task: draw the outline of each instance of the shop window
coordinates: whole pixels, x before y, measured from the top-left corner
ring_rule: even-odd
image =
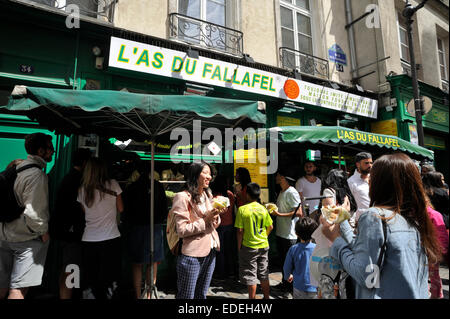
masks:
[[[437,39],[438,56],[438,60],[440,72],[441,84],[442,89],[448,93],[449,91],[448,71],[446,63],[446,54],[445,50],[444,41],[440,38]]]

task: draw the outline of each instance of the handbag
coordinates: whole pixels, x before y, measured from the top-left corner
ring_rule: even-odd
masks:
[[[178,256],[181,255],[183,240],[183,239],[178,236],[176,228],[176,223],[174,215],[172,210],[169,210],[167,221],[166,236],[169,248],[171,252],[174,256]],[[191,218],[191,204],[189,201],[188,206],[188,211]]]

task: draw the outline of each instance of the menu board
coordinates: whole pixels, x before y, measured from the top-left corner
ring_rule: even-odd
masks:
[[[284,116],[277,116],[277,126],[300,126],[301,124],[301,122],[299,118],[288,117]]]
[[[397,124],[397,120],[395,119],[388,119],[390,120],[385,120],[372,123],[371,124],[371,132],[374,133],[387,135],[398,136]]]
[[[258,183],[261,188],[268,187],[267,178],[267,164],[262,159],[266,154],[266,148],[259,148],[261,149],[239,150],[234,151],[234,172],[236,172],[237,168],[242,167],[248,169],[252,182]]]

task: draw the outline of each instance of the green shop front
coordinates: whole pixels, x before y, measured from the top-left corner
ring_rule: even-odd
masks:
[[[434,152],[434,163],[436,170],[443,173],[447,182],[450,178],[449,171],[449,153],[448,148],[449,126],[449,107],[448,93],[446,93],[439,88],[431,86],[419,81],[419,87],[420,95],[429,99],[431,108],[427,109],[427,113],[423,116],[422,120],[424,133],[424,146]],[[395,76],[386,77],[391,87],[391,98],[395,99],[395,103],[389,108],[385,108],[381,109],[378,125],[389,129],[391,134],[396,135],[403,139],[415,144],[418,144],[416,120],[414,114],[408,113],[408,105],[413,99],[412,79],[407,75],[395,75]]]
[[[341,124],[367,130],[369,122],[377,116],[377,105],[376,100],[329,87],[330,83],[295,79],[286,70],[255,63],[248,63],[241,59],[200,50],[200,58],[191,57],[186,54],[188,46],[115,28],[111,25],[81,20],[81,29],[68,29],[65,25],[65,15],[52,13],[7,2],[0,14],[0,37],[2,41],[0,48],[0,106],[6,105],[10,94],[16,85],[54,89],[83,90],[104,90],[163,95],[202,95],[219,98],[261,101],[259,111],[266,113],[267,122],[257,127],[267,127],[291,125],[320,126]],[[69,136],[54,134],[52,122],[41,125],[35,118],[1,112],[0,117],[0,148],[8,150],[0,156],[2,166],[17,158],[24,157],[23,136],[38,130],[52,135],[56,146],[55,165],[51,163],[47,170],[52,176],[51,181],[53,191],[70,167],[71,152],[78,146],[89,147],[98,155],[109,156],[110,140],[102,140],[97,136],[78,134]],[[155,158],[158,166],[165,168],[169,163],[167,143],[156,144]],[[238,155],[232,152],[213,159],[219,164],[231,159],[231,164],[222,166],[222,173],[232,175],[237,166],[233,161]],[[270,193],[272,178],[263,174],[256,178],[266,189],[266,198],[273,200],[274,194]],[[143,149],[135,152],[144,160],[149,160],[149,152],[145,150],[150,145],[148,141],[141,145]],[[246,122],[239,118],[231,127],[246,127]],[[170,277],[170,269],[162,267],[161,276]],[[248,165],[249,170],[260,172],[259,167]],[[112,136],[123,141],[126,136]],[[252,155],[248,153],[241,156],[248,158]],[[192,160],[194,156],[189,156],[184,159]]]

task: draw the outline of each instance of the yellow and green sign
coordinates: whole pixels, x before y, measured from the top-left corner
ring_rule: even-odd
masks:
[[[289,78],[285,76],[218,60],[203,57],[195,58],[190,58],[186,52],[177,51],[119,38],[111,37],[111,42],[109,56],[109,66],[112,67],[180,79],[187,81],[222,87],[304,103],[357,115],[373,118],[377,118],[378,101],[346,92],[329,88],[323,85],[318,85],[308,82]],[[286,83],[290,84],[287,90]]]
[[[286,143],[295,142],[325,143],[329,142],[334,143],[348,143],[364,145],[375,145],[383,148],[397,150],[412,154],[419,155],[427,158],[434,159],[434,152],[399,138],[395,136],[371,133],[337,126],[332,127],[290,126],[285,127],[279,127],[269,129],[271,130],[276,130],[279,136],[279,140]]]

